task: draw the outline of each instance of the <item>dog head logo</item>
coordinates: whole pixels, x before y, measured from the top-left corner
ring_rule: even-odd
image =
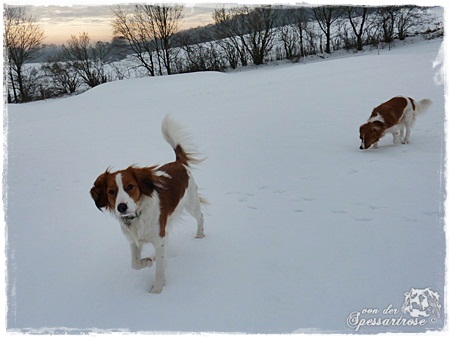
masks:
[[[416,289],[412,288],[411,290],[405,293],[405,299],[404,303],[402,307],[402,312],[406,314],[407,312],[412,318],[428,317],[433,314],[436,318],[440,318],[440,310],[441,306],[439,302],[440,295],[437,292],[433,291],[429,288],[421,289]]]

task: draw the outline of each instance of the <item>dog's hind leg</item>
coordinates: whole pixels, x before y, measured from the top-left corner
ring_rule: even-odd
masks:
[[[187,191],[187,200],[185,206],[189,214],[197,220],[197,230],[195,238],[201,238],[205,237],[204,232],[204,219],[203,214],[201,210],[201,206],[202,200],[198,193],[198,189],[192,177],[190,177],[189,185]]]
[[[409,139],[411,131],[411,125],[409,123],[405,123],[406,130],[406,134],[403,140],[402,141],[403,144],[409,144]]]
[[[201,210],[201,206],[200,199],[198,195],[196,188],[194,192],[190,192],[191,196],[189,196],[189,201],[186,205],[186,209],[190,215],[196,219],[197,221],[197,231],[195,237],[196,238],[201,238],[205,237],[204,232],[204,219],[203,214]]]
[[[205,237],[204,230],[204,220],[203,215],[200,211],[200,213],[199,217],[196,217],[197,221],[197,232],[195,238],[201,238]]]
[[[406,129],[406,133],[405,136],[402,141],[403,144],[409,144],[409,139],[411,131],[412,128],[415,122],[416,118],[414,111],[410,110],[411,111],[406,112],[403,120],[403,123]]]

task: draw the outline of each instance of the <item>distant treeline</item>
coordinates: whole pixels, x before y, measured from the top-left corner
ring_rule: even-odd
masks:
[[[413,6],[394,6],[378,7],[356,6],[320,6],[316,7],[284,6],[240,6],[232,8],[218,8],[213,11],[214,24],[179,32],[178,26],[183,16],[184,6],[176,4],[164,5],[135,5],[116,7],[111,22],[114,32],[112,42],[91,42],[88,33],[70,37],[62,46],[42,45],[43,31],[25,11],[23,7],[6,6],[4,11],[5,43],[9,66],[5,73],[8,85],[7,100],[11,103],[18,103],[70,94],[91,88],[103,83],[125,78],[145,76],[157,76],[199,71],[223,71],[249,65],[258,65],[282,59],[295,61],[315,55],[325,56],[339,50],[361,51],[367,48],[390,48],[396,40],[403,40],[407,37],[421,35],[428,39],[443,36],[443,24],[433,13],[442,9]]]

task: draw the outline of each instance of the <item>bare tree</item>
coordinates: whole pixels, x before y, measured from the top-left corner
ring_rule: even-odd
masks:
[[[319,7],[314,7],[313,10],[314,16],[320,28],[325,35],[326,39],[326,43],[325,52],[329,54],[331,53],[331,28],[334,22],[339,19],[342,13],[340,8],[336,6],[321,6]]]
[[[221,33],[224,43],[231,43],[239,54],[241,63],[245,66],[247,63],[247,55],[250,56],[254,64],[258,65],[264,63],[264,59],[273,47],[274,35],[274,27],[277,13],[273,6],[262,6],[252,7],[244,6],[229,9],[227,10],[223,8],[214,11],[213,17],[216,23],[217,31]]]
[[[26,87],[26,77],[24,74],[24,67],[25,63],[31,60],[34,54],[44,38],[44,32],[41,27],[37,24],[32,16],[27,16],[24,7],[4,6],[4,47],[7,52],[9,70],[9,79],[13,97],[11,97],[8,89],[8,98],[9,102],[28,102],[31,98]]]
[[[295,26],[298,33],[300,48],[300,56],[304,56],[306,55],[305,46],[305,37],[309,28],[309,16],[305,8],[298,8],[294,10]]]
[[[243,15],[240,16],[244,30],[248,33],[244,37],[244,45],[247,49],[255,65],[259,65],[264,63],[264,59],[273,47],[274,35],[274,29],[277,12],[273,6],[258,6],[254,8],[243,7]]]
[[[117,7],[113,14],[112,26],[116,37],[121,37],[126,40],[143,67],[147,69],[149,75],[154,76],[158,74],[162,75],[164,68],[167,74],[172,74],[172,66],[176,57],[176,51],[174,48],[173,38],[178,29],[183,14],[184,6],[175,4],[159,5],[142,5],[138,4],[134,6],[132,11],[124,7]]]
[[[363,36],[368,15],[368,7],[358,7],[350,6],[345,9],[346,14],[354,34],[356,38],[356,49],[360,52],[363,48]]]
[[[425,15],[420,13],[418,7],[414,6],[403,6],[399,7],[396,18],[396,24],[398,36],[399,40],[404,40],[406,37],[409,31],[412,27],[425,19]]]
[[[393,42],[395,37],[395,24],[398,7],[394,6],[388,6],[382,7],[377,11],[377,24],[380,30],[382,35],[382,39],[384,42],[389,44]]]
[[[214,10],[213,15],[214,23],[215,21],[214,30],[215,36],[220,46],[223,50],[230,65],[233,69],[237,68],[239,61],[243,67],[248,65],[248,55],[243,43],[245,33],[241,28],[238,20],[239,12],[239,8],[234,8],[226,9],[223,7]]]
[[[297,56],[305,56],[305,43],[307,31],[309,28],[309,16],[306,9],[303,7],[298,7],[294,8],[289,8],[282,11],[281,24],[282,25],[279,30],[282,43],[285,50],[286,58],[291,59]]]
[[[175,33],[178,32],[179,23],[183,16],[184,5],[176,4],[164,4],[162,5],[142,5],[141,8],[147,15],[150,20],[149,22],[155,41],[155,43],[158,59],[165,67],[167,74],[172,74],[172,64],[176,57],[176,51],[173,47],[173,38]],[[160,75],[162,75],[162,67],[160,67]]]
[[[299,35],[293,25],[291,25],[295,18],[295,9],[289,9],[282,12],[281,19],[281,26],[279,30],[280,35],[280,39],[283,46],[285,57],[288,59],[292,59],[298,55],[298,47],[300,46],[300,42]]]
[[[178,58],[178,72],[216,71],[223,71],[226,67],[224,59],[220,53],[220,50],[216,48],[217,46],[214,41],[206,42],[195,42],[188,32],[180,33],[179,42],[182,43],[182,47],[184,54],[182,58]]]
[[[78,88],[81,83],[81,80],[77,72],[75,72],[72,68],[67,62],[59,61],[62,58],[59,56],[54,56],[56,57],[49,58],[46,63],[42,65],[42,69],[46,75],[52,80],[50,85],[51,89],[56,95],[67,94],[71,94],[75,92]]]
[[[114,35],[125,40],[133,51],[134,55],[148,72],[150,76],[156,76],[156,68],[153,56],[155,50],[154,37],[152,27],[148,23],[149,21],[145,14],[141,10],[140,6],[136,5],[131,12],[128,8],[119,6],[114,10],[112,24],[114,31]]]
[[[226,38],[228,39],[223,39],[219,41],[218,42],[218,43],[221,48],[226,60],[227,60],[229,65],[232,69],[236,69],[238,66],[240,61],[243,66],[247,65],[247,59],[245,51],[239,50],[241,49],[236,48],[236,44],[231,42],[233,40]]]
[[[88,34],[84,32],[77,37],[72,35],[70,40],[63,47],[67,60],[72,66],[74,70],[82,79],[84,83],[91,87],[94,87],[100,84],[108,82],[105,69],[106,58],[110,50],[106,44],[102,42],[97,42],[94,44],[90,44],[90,39]]]

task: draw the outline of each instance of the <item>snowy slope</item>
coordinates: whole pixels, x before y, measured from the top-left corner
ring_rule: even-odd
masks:
[[[76,97],[8,106],[7,210],[8,330],[40,332],[89,332],[97,330],[142,331],[279,333],[302,332],[356,332],[346,324],[350,313],[366,308],[383,309],[391,304],[400,310],[407,290],[428,287],[444,296],[445,235],[443,222],[444,176],[444,87],[435,85],[433,64],[443,40],[434,40],[367,55],[309,64],[286,65],[232,73],[202,73],[128,80],[105,84]],[[111,215],[97,211],[88,193],[95,178],[109,166],[117,170],[134,163],[142,166],[171,161],[175,156],[160,134],[160,123],[165,113],[170,113],[191,132],[200,150],[208,159],[193,172],[201,192],[210,203],[205,212],[205,239],[195,240],[195,221],[187,216],[170,233],[167,285],[160,296],[146,293],[154,275],[154,268],[137,271],[131,270],[128,245]],[[429,98],[434,102],[429,112],[419,117],[411,136],[411,144],[394,146],[390,136],[383,139],[378,150],[359,151],[358,128],[368,117],[373,107],[395,95],[407,95],[417,99]],[[423,326],[362,327],[359,332],[368,333],[391,331],[419,332],[443,327],[443,318]]]

